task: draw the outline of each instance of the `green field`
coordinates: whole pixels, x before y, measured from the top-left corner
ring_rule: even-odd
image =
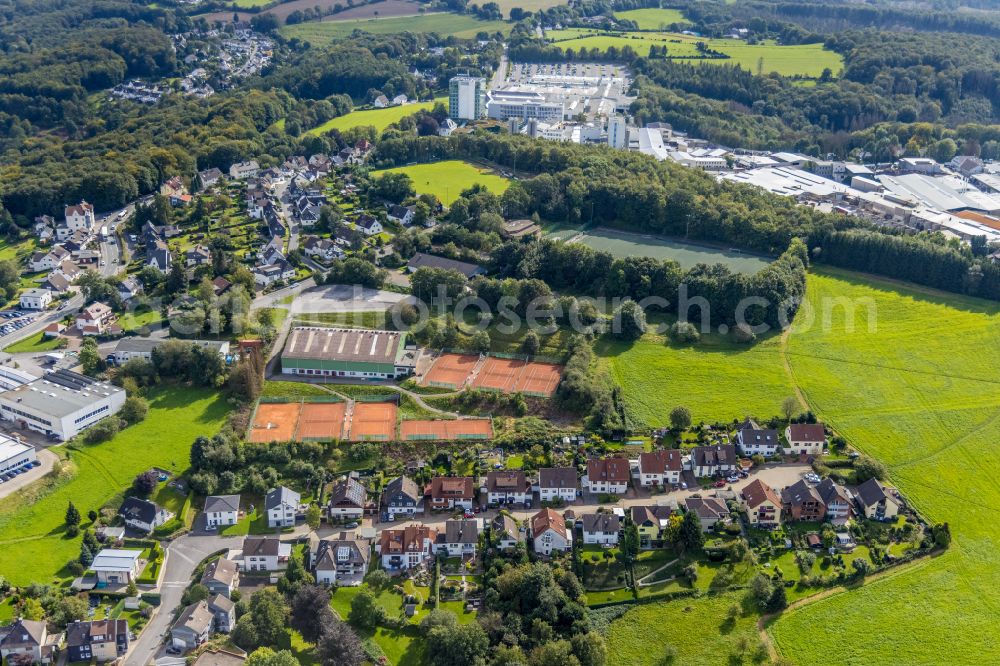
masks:
[[[677,9],[645,8],[639,9],[615,12],[615,18],[622,20],[628,20],[635,21],[639,30],[657,30],[670,25],[680,23],[689,23],[685,18],[682,11]]]
[[[306,132],[307,135],[320,135],[335,129],[341,131],[360,126],[373,126],[377,132],[381,132],[391,124],[397,122],[404,117],[412,115],[422,110],[431,110],[437,101],[447,105],[448,97],[439,97],[431,101],[379,109],[355,111],[330,120]]]
[[[487,170],[463,161],[454,160],[414,165],[373,172],[376,177],[379,173],[400,172],[407,173],[413,181],[414,188],[418,194],[430,193],[436,196],[444,205],[449,205],[457,199],[462,191],[477,183],[483,184],[492,192],[499,194],[503,193],[509,185],[509,181]]]
[[[992,444],[1000,438],[1000,386],[994,369],[1000,366],[1000,305],[825,269],[811,272],[807,299],[784,346],[776,336],[747,348],[706,345],[674,350],[649,336],[631,346],[604,343],[600,350],[623,389],[629,410],[650,424],[664,423],[672,404],[687,404],[697,419],[728,420],[752,412],[763,417],[775,414],[782,399],[797,385],[813,411],[857,447],[887,463],[892,481],[930,521],[949,521],[955,539],[946,555],[900,570],[856,590],[835,594],[787,613],[768,629],[778,649],[795,663],[872,664],[998,663],[1000,652],[991,624],[1000,606],[1000,591],[990,582],[1000,563],[1000,527],[992,521],[993,508],[1000,502],[1000,489],[994,479],[1000,464],[1000,451]],[[687,627],[711,600],[686,600],[634,611],[612,625],[611,639],[639,630],[629,617],[661,607],[654,619],[642,621],[647,631],[673,631],[682,616]],[[687,631],[677,642],[681,663],[728,663],[728,637]],[[624,640],[609,640],[612,664],[645,663]],[[825,631],[829,627],[892,627],[884,631]],[[942,662],[941,646],[948,646],[948,658]],[[685,605],[691,613],[672,618]],[[874,306],[874,331],[867,325]],[[855,306],[848,317],[844,302]]]
[[[843,59],[838,53],[824,49],[822,44],[814,44],[782,46],[769,42],[751,45],[741,40],[731,39],[708,39],[674,33],[655,32],[603,33],[594,29],[571,29],[547,31],[545,36],[560,48],[577,51],[581,48],[605,50],[612,46],[620,50],[629,45],[638,55],[648,55],[650,45],[667,46],[668,57],[679,58],[693,58],[692,62],[717,65],[736,64],[755,73],[761,68],[762,73],[776,72],[786,76],[819,77],[827,67],[836,75],[843,68]],[[730,58],[695,58],[699,55],[695,45],[698,41],[704,42],[712,49],[726,54]]]
[[[250,8],[263,7],[272,3],[274,0],[234,0],[233,4],[240,8]]]
[[[728,266],[732,271],[751,274],[756,272],[771,262],[767,258],[732,250],[728,250],[647,234],[638,234],[602,227],[585,231],[579,228],[562,226],[547,234],[548,238],[563,240],[571,239],[595,250],[610,252],[614,257],[646,256],[658,259],[671,259],[677,261],[684,270],[689,269],[700,263],[712,264],[722,263]]]
[[[505,17],[509,17],[509,13],[512,8],[520,8],[529,12],[537,12],[537,11],[568,4],[568,0],[496,0],[499,6],[501,11]]]
[[[279,32],[287,39],[296,38],[309,42],[314,46],[324,46],[336,39],[349,37],[355,29],[376,34],[434,32],[446,37],[451,36],[458,38],[473,39],[480,32],[509,34],[511,28],[510,24],[500,21],[482,21],[472,16],[446,13],[433,13],[417,16],[398,17],[378,19],[360,19],[337,21],[308,22],[282,27]]]
[[[6,347],[4,351],[9,353],[28,352],[32,352],[39,353],[58,349],[64,345],[63,341],[57,337],[45,337],[43,332],[38,333]]]
[[[146,420],[123,431],[111,441],[96,445],[82,445],[80,450],[55,447],[56,453],[67,453],[75,466],[75,474],[54,483],[39,497],[24,493],[0,500],[0,574],[16,585],[50,581],[55,577],[67,577],[63,567],[79,553],[80,539],[65,539],[63,519],[68,502],[72,500],[86,520],[87,511],[99,508],[128,486],[136,474],[153,466],[181,471],[187,468],[191,443],[197,436],[214,434],[224,421],[230,407],[216,392],[205,389],[185,387],[165,387],[150,391],[150,411]]]

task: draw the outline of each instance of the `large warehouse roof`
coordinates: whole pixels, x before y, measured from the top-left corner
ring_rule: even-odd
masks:
[[[297,327],[292,329],[283,354],[283,358],[394,364],[401,349],[406,334],[394,331],[350,329],[315,327]]]
[[[59,418],[75,413],[79,410],[124,389],[110,384],[101,382],[69,370],[60,370],[46,374],[40,379],[3,393],[2,397],[11,402],[16,402],[48,415]]]
[[[934,177],[921,174],[906,174],[898,176],[880,176],[880,182],[891,192],[900,196],[911,196],[927,207],[945,211],[955,211],[968,209],[992,212],[1000,210],[1000,200],[987,194],[981,192],[957,179],[950,177]]]

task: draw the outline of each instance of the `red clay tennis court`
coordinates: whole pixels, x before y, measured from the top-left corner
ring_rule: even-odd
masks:
[[[535,396],[552,397],[559,383],[561,377],[562,365],[536,362],[529,362],[523,369],[518,379],[516,391]]]
[[[517,382],[522,369],[526,364],[524,360],[505,359],[494,357],[488,357],[473,382],[473,387],[504,392],[514,392]]]
[[[400,425],[400,440],[405,441],[477,440],[491,439],[493,435],[491,419],[458,419],[456,420],[419,420],[403,421]]]
[[[254,420],[249,437],[250,442],[263,442],[290,441],[293,437],[299,417],[300,403],[260,403],[255,414]]]
[[[302,403],[296,439],[299,441],[325,439],[342,439],[344,434],[344,426],[346,407],[346,403],[342,402],[333,403]]]
[[[350,441],[357,441],[371,440],[376,441],[388,441],[394,439],[396,430],[397,408],[396,404],[385,402],[372,403],[355,402],[350,427]]]
[[[462,355],[445,353],[436,358],[431,367],[421,381],[421,385],[455,389],[460,389],[479,361],[479,357],[475,355]]]

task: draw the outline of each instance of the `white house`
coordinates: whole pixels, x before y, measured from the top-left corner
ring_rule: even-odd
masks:
[[[627,490],[630,473],[630,466],[628,460],[621,458],[608,458],[604,459],[589,459],[587,467],[587,474],[583,481],[583,485],[589,488],[591,493],[624,494]]]
[[[786,444],[785,453],[789,455],[822,455],[826,442],[826,436],[823,424],[790,424],[785,431]]]
[[[618,544],[621,525],[619,517],[613,514],[604,513],[584,514],[581,519],[583,527],[583,543],[588,544],[594,544],[614,546]]]
[[[101,335],[107,332],[109,328],[115,321],[115,315],[111,307],[103,303],[95,302],[83,309],[76,319],[76,328],[84,335]]]
[[[560,499],[568,503],[572,502],[576,499],[578,490],[578,478],[576,469],[572,467],[562,467],[560,468],[543,468],[538,471],[539,478],[538,485],[540,502],[549,502]]]
[[[360,585],[365,575],[370,557],[370,546],[368,541],[355,539],[349,533],[342,533],[339,538],[320,541],[313,553],[312,562],[316,583],[324,585],[353,586]]]
[[[412,224],[415,213],[415,207],[413,206],[392,205],[388,209],[387,214],[388,218],[404,226],[408,226]]]
[[[457,557],[470,558],[475,556],[479,535],[479,521],[472,519],[446,520],[444,539],[438,545],[438,550],[450,557]]]
[[[265,509],[269,527],[294,527],[296,514],[301,500],[301,495],[283,486],[268,491],[265,497]]]
[[[668,485],[679,483],[682,469],[682,456],[679,450],[670,449],[641,453],[638,460],[639,474],[639,479],[641,487],[664,487]]]
[[[360,520],[363,516],[365,505],[367,501],[367,491],[361,483],[354,478],[348,477],[336,483],[331,492],[328,508],[328,515],[331,521],[337,520],[341,521],[354,520]]]
[[[383,512],[385,512],[389,521],[394,521],[400,517],[411,518],[419,511],[423,511],[423,494],[414,481],[405,476],[401,476],[389,482],[382,495]]]
[[[95,219],[93,206],[82,200],[79,204],[66,207],[64,212],[66,225],[69,229],[74,231],[80,229],[88,231],[95,226]]]
[[[356,228],[367,236],[373,236],[382,232],[383,228],[380,222],[375,218],[366,214],[361,214],[356,221]]]
[[[256,285],[263,288],[282,280],[287,280],[295,277],[295,269],[288,263],[284,261],[274,264],[264,265],[255,267],[253,271],[254,280]]]
[[[124,585],[138,577],[141,571],[140,566],[141,562],[140,558],[142,550],[135,550],[103,549],[97,553],[89,568],[95,572],[98,582],[116,585]]]
[[[551,509],[545,508],[540,511],[531,518],[531,531],[533,542],[533,551],[539,554],[548,555],[555,551],[568,551],[572,546],[572,535],[567,529],[565,519]]]
[[[21,309],[44,310],[52,303],[52,291],[45,289],[28,289],[21,293],[19,301]]]
[[[394,529],[384,529],[381,534],[379,542],[376,547],[376,551],[380,556],[383,568],[389,571],[404,570],[419,567],[433,555],[434,548],[438,535],[437,530],[425,525],[408,525],[402,528]]]
[[[391,106],[398,106],[406,104],[408,102],[408,98],[405,94],[401,94],[394,97],[391,102]]]
[[[64,440],[71,438],[87,427],[106,417],[117,413],[125,402],[126,391],[119,387],[90,378],[68,370],[58,370],[46,374],[41,378],[0,393],[0,419],[14,422],[18,427],[27,428]]]
[[[736,436],[736,444],[739,451],[746,456],[761,455],[767,457],[776,455],[781,450],[781,444],[776,430],[770,429],[744,428],[737,431]]]
[[[251,178],[257,175],[260,169],[257,161],[253,160],[235,163],[229,167],[229,174],[232,179],[244,179]]]
[[[31,272],[38,272],[56,269],[64,261],[70,260],[71,256],[71,252],[61,245],[55,245],[47,252],[34,252],[28,261],[28,267]]]
[[[287,562],[291,552],[291,543],[281,543],[276,537],[248,537],[244,540],[242,552],[243,570],[248,571],[275,571],[281,569]]]
[[[501,513],[494,519],[491,527],[493,535],[497,538],[498,547],[502,550],[509,551],[515,549],[519,543],[523,541],[523,536],[515,519],[506,513]]]
[[[384,108],[388,107],[390,103],[388,98],[383,93],[374,98],[372,105],[376,108]]]
[[[136,497],[126,497],[118,512],[128,527],[145,533],[149,533],[172,518],[173,514],[164,508],[149,500]]]
[[[483,489],[487,495],[487,501],[489,505],[499,505],[522,504],[532,499],[532,492],[531,485],[522,470],[499,470],[488,472]]]
[[[208,496],[205,501],[204,509],[207,527],[231,526],[236,524],[239,519],[240,495]]]

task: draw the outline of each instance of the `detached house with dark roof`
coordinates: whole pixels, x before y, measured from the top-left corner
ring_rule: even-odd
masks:
[[[328,507],[328,515],[330,519],[343,521],[354,520],[360,520],[363,516],[367,500],[367,491],[359,481],[351,477],[347,477],[335,484],[332,490]]]
[[[206,600],[202,600],[185,608],[181,613],[170,629],[171,641],[173,647],[185,652],[196,648],[207,641],[211,634],[215,618]]]
[[[532,496],[531,484],[522,470],[495,470],[487,473],[483,490],[487,496],[488,505],[500,505],[523,504],[531,500]]]
[[[775,456],[780,450],[781,446],[777,431],[772,429],[762,429],[747,428],[736,431],[736,442],[740,453],[746,456],[761,455],[767,457]]]
[[[235,525],[239,521],[240,503],[240,495],[224,495],[222,496],[210,496],[206,498],[204,509],[206,521],[206,526],[210,528]]]
[[[267,491],[264,504],[269,527],[276,528],[294,527],[301,498],[301,494],[282,486]]]
[[[366,573],[370,557],[370,546],[368,541],[356,539],[353,534],[343,532],[338,538],[319,541],[312,555],[312,566],[317,584],[344,586],[357,586],[361,584]]]
[[[390,522],[400,518],[411,518],[418,512],[423,511],[423,494],[415,482],[407,477],[401,476],[389,482],[382,495],[382,509]]]
[[[568,503],[575,501],[578,490],[578,477],[576,467],[562,467],[558,468],[543,468],[538,471],[538,486],[540,501],[549,502],[560,499]]]
[[[718,498],[712,497],[703,498],[689,497],[684,500],[686,510],[695,513],[699,520],[703,532],[708,532],[720,521],[727,521],[730,517],[730,512],[728,507],[725,502]]]
[[[129,647],[129,629],[127,621],[122,619],[108,619],[97,621],[79,621],[68,624],[65,632],[66,648],[69,662],[91,661],[102,662],[112,661],[125,655]]]
[[[859,485],[856,489],[855,496],[862,515],[867,518],[881,521],[893,519],[898,513],[901,507],[901,503],[887,489],[883,484],[876,479],[872,478]]]
[[[652,541],[659,540],[662,530],[668,526],[673,510],[672,506],[663,506],[659,505],[645,506],[634,505],[630,509],[631,521],[636,525],[640,538],[640,544],[645,547],[650,546]]]
[[[826,517],[835,525],[842,525],[854,516],[854,501],[849,490],[843,486],[836,483],[831,478],[824,478],[816,488],[822,498],[826,507]]]
[[[735,470],[737,466],[737,457],[735,447],[730,445],[696,446],[691,452],[691,469],[696,477],[723,476]]]
[[[228,598],[232,595],[233,590],[237,589],[239,584],[239,571],[235,562],[225,558],[218,558],[208,563],[202,576],[201,583],[213,594],[219,594]]]
[[[479,535],[479,521],[474,519],[446,520],[444,533],[438,535],[437,551],[450,557],[471,558],[475,556],[477,548]]]
[[[508,514],[501,512],[493,521],[491,525],[492,536],[501,550],[508,551],[514,550],[518,544],[525,540],[516,520]]]
[[[826,514],[826,507],[822,497],[817,488],[807,483],[803,478],[794,484],[783,489],[782,493],[783,509],[786,518],[803,521],[822,521]]]
[[[291,552],[291,544],[281,542],[275,537],[248,537],[244,540],[242,550],[244,571],[275,571],[285,567]]]
[[[595,544],[609,546],[618,545],[621,523],[619,517],[609,513],[584,514],[581,519],[584,544]]]
[[[12,663],[13,658],[23,655],[31,657],[33,663],[47,664],[52,662],[56,645],[52,637],[48,634],[46,622],[23,619],[19,619],[9,626],[0,627],[0,657]]]
[[[623,458],[606,458],[604,459],[589,459],[587,466],[587,473],[583,481],[585,486],[593,493],[623,494],[627,491],[629,479],[631,475],[629,461]]]
[[[149,500],[133,497],[126,497],[118,512],[128,527],[146,533],[150,532],[172,518],[173,514],[162,507]]]

